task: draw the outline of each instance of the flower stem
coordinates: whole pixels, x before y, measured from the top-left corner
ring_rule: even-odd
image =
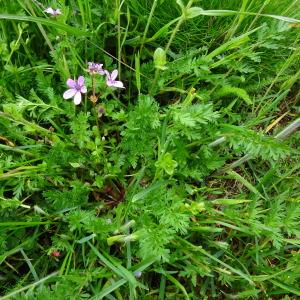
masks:
[[[147,22],[143,35],[140,48],[140,53],[141,53],[145,42],[149,27],[154,13],[155,9],[157,5],[158,0],[154,0],[152,5],[151,9]]]
[[[92,74],[92,87],[93,97],[95,97],[96,91],[96,83],[95,74]]]

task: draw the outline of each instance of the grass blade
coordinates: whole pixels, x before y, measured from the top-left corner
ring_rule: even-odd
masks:
[[[241,15],[256,16],[260,16],[267,17],[290,23],[299,23],[300,21],[299,19],[291,18],[289,17],[270,14],[261,14],[249,12],[240,12],[232,10],[203,10],[202,8],[198,7],[193,7],[187,10],[187,18],[194,18],[202,15],[205,16],[229,16],[243,14]]]
[[[131,285],[136,286],[137,284],[137,282],[133,274],[125,268],[118,263],[116,262],[111,262],[115,260],[111,257],[108,259],[103,255],[89,242],[88,243],[89,245],[93,251],[100,259],[105,265],[115,273],[121,277],[127,280]]]
[[[99,293],[95,295],[91,299],[91,300],[102,299],[106,296],[110,294],[115,290],[117,289],[126,283],[128,281],[125,279],[121,279],[117,281],[112,283],[111,285],[105,288]]]
[[[44,18],[38,17],[26,16],[7,14],[0,14],[0,20],[12,20],[19,21],[32,22],[49,26],[59,29],[71,34],[78,36],[86,37],[92,35],[90,32],[81,30],[77,28],[75,28],[66,24],[61,23],[56,21]]]
[[[35,282],[17,290],[10,293],[4,296],[0,297],[0,300],[11,299],[11,297],[12,297],[20,293],[29,289],[32,289],[48,280],[49,279],[56,276],[58,273],[59,272],[55,272]]]

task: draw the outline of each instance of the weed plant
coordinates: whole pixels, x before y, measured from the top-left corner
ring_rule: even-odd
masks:
[[[0,66],[0,299],[28,300],[95,299],[297,299],[300,295],[300,193],[299,132],[300,0],[211,0],[207,1],[185,0],[56,0],[39,2],[35,0],[0,0]]]

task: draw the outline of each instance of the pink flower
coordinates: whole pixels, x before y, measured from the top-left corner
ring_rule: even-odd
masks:
[[[61,10],[59,9],[54,9],[50,7],[49,7],[43,11],[45,12],[52,15],[52,16],[56,16],[61,15]]]
[[[83,76],[79,76],[77,80],[68,79],[66,83],[67,83],[68,87],[71,87],[63,94],[63,98],[65,99],[69,99],[74,97],[74,101],[75,105],[79,105],[81,102],[82,98],[81,94],[87,93],[87,89],[84,83],[85,80]]]
[[[111,87],[124,88],[123,82],[119,81],[114,80],[117,78],[118,74],[118,70],[113,70],[112,73],[109,73],[109,72],[105,70],[106,78],[106,82],[107,86]]]
[[[92,62],[88,62],[88,72],[91,74],[97,74],[97,73],[104,76],[105,72],[102,67],[103,67],[103,64],[100,64]]]

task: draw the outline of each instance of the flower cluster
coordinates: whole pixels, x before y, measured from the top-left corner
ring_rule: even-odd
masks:
[[[85,85],[85,79],[83,76],[79,76],[77,80],[74,80],[69,78],[66,83],[69,88],[63,95],[63,99],[67,99],[73,98],[75,106],[80,104],[82,99],[82,95],[80,94],[84,94],[87,93],[87,89]],[[106,85],[109,87],[124,88],[123,82],[121,81],[116,80],[118,75],[118,70],[114,70],[110,73],[109,71],[103,69],[103,64],[96,63],[92,62],[88,62],[88,67],[87,71],[88,71],[90,75],[94,76],[97,74],[106,76]],[[94,91],[93,93],[94,98],[95,98]],[[93,90],[94,90],[94,86],[93,85]]]
[[[98,74],[103,75],[105,75],[105,70],[103,70],[103,64],[96,63],[92,62],[88,62],[88,72],[92,75]]]
[[[118,75],[118,70],[114,70],[110,73],[106,70],[103,69],[103,64],[100,64],[92,62],[88,62],[88,72],[92,75],[98,74],[102,75],[106,75],[106,82],[107,86],[111,87],[124,88],[124,86],[122,82],[121,81],[117,81],[116,79]]]

